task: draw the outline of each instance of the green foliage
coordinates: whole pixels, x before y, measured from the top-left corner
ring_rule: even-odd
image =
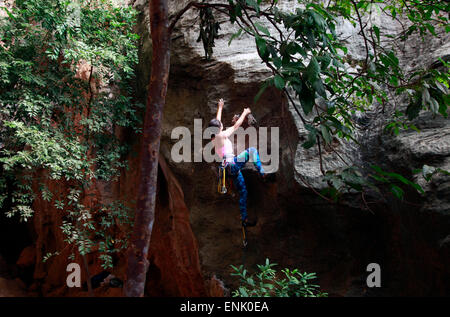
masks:
[[[433,176],[437,174],[448,175],[450,175],[450,172],[447,171],[442,169],[431,166],[424,164],[426,165],[423,165],[422,169],[418,169],[414,170],[414,173],[421,173],[424,179],[428,182],[430,182],[431,181]]]
[[[371,177],[383,183],[388,183],[390,187],[391,192],[399,199],[403,199],[404,191],[398,186],[393,183],[395,182],[400,182],[407,185],[411,186],[421,193],[425,193],[424,192],[421,186],[407,179],[401,175],[397,173],[383,171],[379,166],[372,165],[371,167],[375,172],[375,174],[371,174]]]
[[[200,9],[200,29],[199,36],[197,42],[202,41],[205,53],[205,58],[210,59],[213,53],[214,41],[218,36],[218,32],[220,28],[220,24],[216,21],[211,8],[208,7]],[[202,1],[205,2],[205,0]]]
[[[282,90],[301,119],[308,135],[302,146],[306,149],[324,146],[330,151],[334,140],[353,141],[358,144],[355,135],[360,128],[355,116],[373,108],[388,109],[394,113],[385,128],[386,132],[397,135],[403,130],[411,129],[419,131],[412,121],[424,110],[447,118],[449,101],[449,64],[442,59],[435,60],[432,65],[410,71],[401,66],[398,55],[398,44],[416,36],[424,40],[450,30],[448,19],[450,4],[444,1],[432,1],[428,2],[395,0],[363,1],[346,0],[326,1],[298,0],[300,7],[290,12],[282,11],[277,5],[277,1],[256,1],[228,0],[229,21],[240,28],[230,39],[229,45],[232,40],[244,34],[254,37],[257,51],[261,59],[273,73],[273,77],[266,80],[255,97],[255,104],[269,85]],[[330,187],[326,192],[336,198],[342,192],[350,190],[362,191],[366,188],[380,183],[386,183],[397,197],[403,198],[403,191],[394,182],[399,182],[422,192],[418,185],[395,173],[379,175],[380,171],[371,174],[361,166],[351,166],[344,162],[347,168],[331,171],[322,171],[324,179]],[[365,60],[352,60],[343,42],[339,40],[335,32],[337,20],[349,22],[358,29],[365,48]],[[385,15],[393,20],[406,19],[408,23],[400,23],[405,29],[399,34],[388,34],[372,20],[372,15]],[[359,171],[352,181],[348,181],[350,169]],[[397,99],[406,100],[407,107],[400,107],[395,103]],[[224,14],[223,7],[211,6]]]
[[[362,191],[363,187],[366,186],[373,187],[363,176],[357,167],[353,166],[347,167],[339,171],[327,171],[323,179],[329,184],[329,187],[324,189],[321,194],[327,195],[333,199],[333,200],[337,201],[340,195],[344,192],[358,191]]]
[[[50,252],[46,254],[43,258],[42,262],[44,263],[48,261],[51,257],[59,255],[59,252],[50,253]]]
[[[233,297],[323,297],[328,295],[320,291],[318,285],[310,284],[311,280],[316,278],[315,273],[302,273],[297,269],[291,270],[287,268],[281,270],[282,275],[274,269],[275,263],[270,263],[268,258],[264,265],[257,265],[259,272],[254,274],[249,274],[247,270],[241,264],[238,268],[232,265],[231,266],[234,271],[231,275],[239,277],[241,284],[238,289],[233,292]]]
[[[136,44],[139,37],[132,32],[136,19],[136,11],[126,7],[114,7],[111,1],[19,0],[12,9],[2,7],[8,16],[0,18],[0,185],[2,189],[0,196],[0,207],[7,208],[7,216],[19,215],[24,222],[33,215],[32,202],[38,198],[53,204],[55,208],[64,212],[64,220],[61,228],[66,236],[66,241],[74,246],[82,255],[97,250],[106,266],[111,266],[110,254],[124,247],[126,238],[117,227],[129,224],[129,210],[119,202],[109,205],[84,206],[83,201],[89,188],[94,180],[115,180],[126,163],[121,159],[129,149],[121,144],[115,135],[116,127],[129,127],[138,132],[140,119],[137,111],[141,106],[133,100],[133,90],[134,68],[138,61]],[[65,182],[68,186],[58,186],[53,192],[48,189],[54,181]],[[93,219],[102,215],[106,219],[102,226],[97,223]],[[37,184],[39,193],[33,192],[33,184]]]

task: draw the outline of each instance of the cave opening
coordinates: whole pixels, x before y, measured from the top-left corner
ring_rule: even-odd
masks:
[[[16,217],[8,218],[3,211],[0,216],[0,241],[7,241],[9,242],[0,244],[0,276],[12,279],[19,278],[27,284],[32,282],[34,267],[21,268],[16,263],[20,256],[22,251],[28,246],[32,245],[33,241],[30,231],[30,223],[20,222]]]

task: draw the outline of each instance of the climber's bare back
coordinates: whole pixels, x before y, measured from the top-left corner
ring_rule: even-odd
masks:
[[[220,126],[219,131],[215,136],[213,141],[214,143],[216,153],[222,158],[225,157],[234,156],[233,146],[231,141],[229,138],[241,125],[247,115],[251,113],[251,111],[249,108],[245,108],[239,119],[235,122],[233,126],[223,130],[223,125],[221,121],[222,111],[224,103],[223,99],[220,99],[218,103],[218,109],[216,119],[220,122],[221,128]]]

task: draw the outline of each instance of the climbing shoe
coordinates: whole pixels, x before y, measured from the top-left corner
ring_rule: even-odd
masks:
[[[252,227],[256,225],[257,221],[257,219],[253,220],[246,219],[242,221],[242,226],[245,227]]]

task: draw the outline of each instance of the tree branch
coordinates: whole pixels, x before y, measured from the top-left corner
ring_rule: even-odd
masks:
[[[360,31],[362,36],[364,40],[365,48],[366,52],[365,67],[367,67],[368,63],[369,53],[368,42],[366,36],[364,32],[364,28],[360,14],[356,3],[354,0],[350,0],[353,5],[357,14],[358,20],[360,27],[361,30]]]

